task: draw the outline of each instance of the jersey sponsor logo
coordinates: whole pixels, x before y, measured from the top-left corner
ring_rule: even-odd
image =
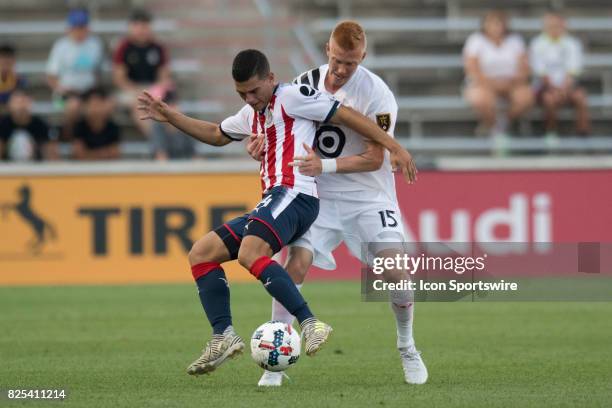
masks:
[[[346,142],[346,137],[342,129],[335,126],[327,125],[319,127],[316,133],[316,143],[319,153],[326,158],[336,158],[340,156]]]
[[[385,131],[389,131],[391,124],[391,117],[390,113],[379,113],[381,114],[376,114],[376,121],[379,127]]]

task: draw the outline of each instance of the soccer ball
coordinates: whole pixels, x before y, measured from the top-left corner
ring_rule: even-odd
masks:
[[[251,349],[252,357],[259,366],[269,371],[284,371],[297,362],[300,354],[301,346],[300,336],[291,325],[278,321],[269,321],[258,327],[253,334],[251,340]]]

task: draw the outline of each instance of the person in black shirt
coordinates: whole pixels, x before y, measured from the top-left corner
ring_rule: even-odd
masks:
[[[39,117],[32,115],[31,110],[32,103],[31,99],[23,89],[18,88],[13,91],[9,100],[8,109],[8,114],[0,120],[0,156],[2,160],[19,161],[27,161],[49,159],[58,159],[57,142],[50,139],[50,131],[48,125]]]
[[[138,120],[138,115],[135,108],[137,95],[143,90],[153,88],[161,88],[161,93],[171,86],[170,71],[168,61],[168,54],[166,48],[155,39],[151,27],[151,15],[145,10],[137,9],[132,12],[129,19],[128,34],[125,38],[121,40],[113,55],[113,76],[114,84],[120,89],[119,98],[120,105],[130,107],[133,120],[143,134],[148,135],[150,127],[148,122]]]
[[[84,114],[81,120],[77,122],[74,132],[75,138],[73,145],[73,154],[76,159],[85,160],[102,160],[119,158],[120,154],[119,144],[120,140],[120,131],[118,126],[112,121],[111,116],[113,108],[113,104],[105,90],[101,88],[95,88],[83,94]]]

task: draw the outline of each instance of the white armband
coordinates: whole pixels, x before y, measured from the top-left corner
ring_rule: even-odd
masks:
[[[323,159],[321,160],[322,166],[322,173],[336,173],[337,169],[337,163],[336,159]]]

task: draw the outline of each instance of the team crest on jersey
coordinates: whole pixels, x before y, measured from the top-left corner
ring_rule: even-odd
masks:
[[[385,131],[387,131],[390,129],[391,121],[391,115],[388,113],[382,113],[380,114],[376,114],[376,120],[379,127]]]

